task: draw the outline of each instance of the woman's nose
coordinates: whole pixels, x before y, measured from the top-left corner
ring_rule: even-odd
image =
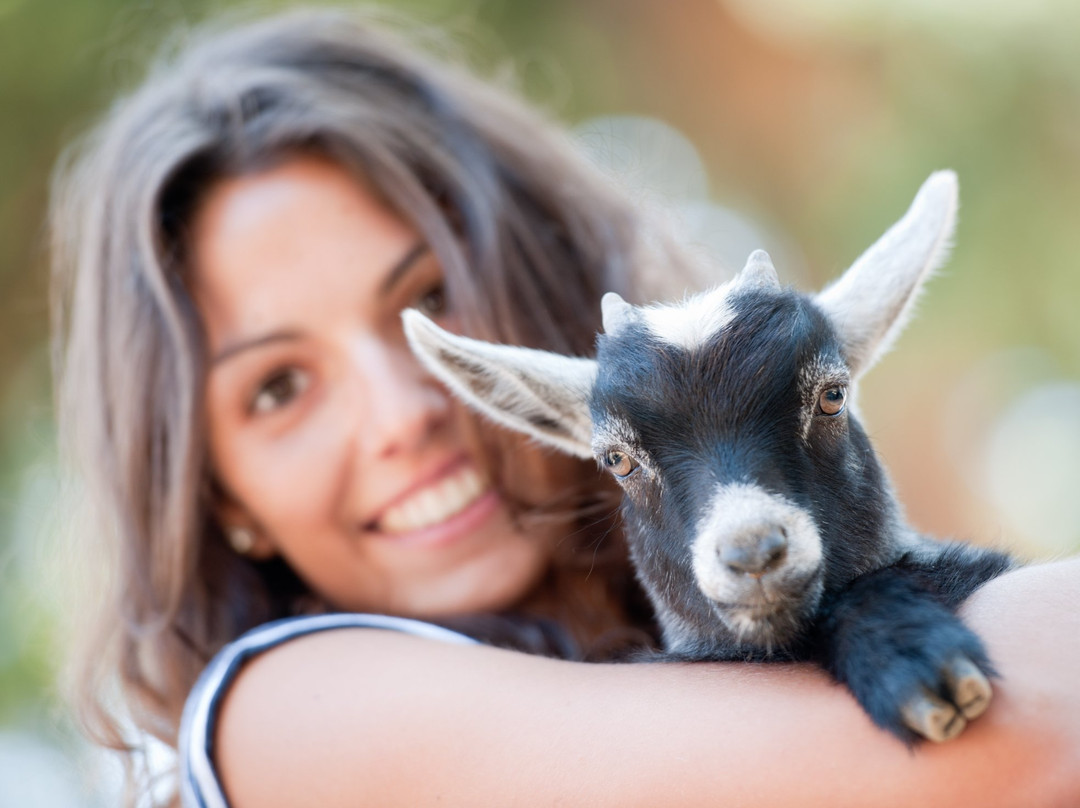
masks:
[[[448,395],[422,367],[406,346],[391,345],[374,338],[356,341],[352,351],[352,374],[356,381],[355,414],[358,418],[359,441],[370,458],[389,457],[421,448],[448,419],[451,404]]]

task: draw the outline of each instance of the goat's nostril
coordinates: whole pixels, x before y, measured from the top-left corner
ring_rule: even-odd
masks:
[[[786,533],[781,527],[769,532],[760,542],[759,549],[764,565],[763,572],[778,565],[786,557],[787,547]]]
[[[752,554],[748,548],[737,546],[729,546],[725,545],[719,549],[718,556],[721,563],[725,565],[730,572],[737,574],[744,574],[750,572],[754,564]]]
[[[785,530],[778,527],[740,541],[726,544],[720,547],[718,553],[719,561],[733,573],[741,575],[759,576],[781,565],[786,557],[788,543]]]

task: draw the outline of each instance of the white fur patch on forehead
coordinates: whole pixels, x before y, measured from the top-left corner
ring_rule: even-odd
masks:
[[[712,289],[689,297],[678,303],[649,305],[639,310],[643,322],[654,336],[677,347],[690,350],[701,346],[714,336],[732,320],[734,312],[730,304],[730,295],[735,285],[732,281]]]

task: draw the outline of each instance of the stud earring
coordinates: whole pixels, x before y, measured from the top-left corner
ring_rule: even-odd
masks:
[[[251,529],[234,525],[226,530],[226,534],[228,542],[233,551],[242,556],[250,553],[255,544],[255,533]]]

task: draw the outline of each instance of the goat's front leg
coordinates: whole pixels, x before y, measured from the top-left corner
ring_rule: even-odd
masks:
[[[992,693],[988,679],[995,674],[980,639],[908,571],[890,567],[864,575],[825,602],[818,627],[817,645],[823,666],[839,681],[846,684],[873,721],[909,744],[921,738],[942,742],[956,736],[988,707]]]

